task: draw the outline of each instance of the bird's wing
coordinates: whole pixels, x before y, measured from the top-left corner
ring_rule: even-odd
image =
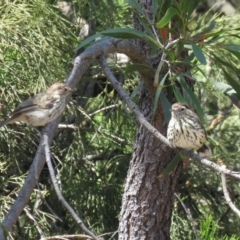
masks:
[[[44,95],[34,99],[33,103],[34,103],[40,107],[42,109],[51,109],[54,105],[55,102],[59,100],[52,95],[50,94],[44,94]]]
[[[22,113],[30,110],[34,108],[38,105],[37,102],[38,102],[43,98],[44,94],[45,93],[40,93],[36,95],[32,98],[30,98],[24,101],[17,106],[14,110],[11,115],[17,114],[18,113]]]
[[[32,110],[33,109],[37,110],[40,109],[51,109],[56,101],[58,100],[51,95],[47,94],[44,92],[43,92],[36,95],[32,98],[26,100],[17,106],[11,114],[12,116],[16,114],[27,112]]]

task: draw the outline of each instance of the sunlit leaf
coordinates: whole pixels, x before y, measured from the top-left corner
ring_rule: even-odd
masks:
[[[229,97],[233,103],[233,104],[239,108],[240,108],[240,98],[235,90],[229,85],[225,83],[221,82],[219,82],[215,81],[214,83],[213,81],[213,86],[214,86],[218,89],[225,95]]]
[[[196,44],[192,44],[191,43],[194,54],[198,60],[201,64],[206,65],[207,62],[205,57],[201,49],[202,48],[199,48]]]
[[[238,81],[236,81],[236,79],[230,75],[223,67],[222,70],[226,78],[225,78],[226,80],[232,87],[237,93],[240,97],[240,82]],[[226,67],[234,73],[232,74],[240,74],[240,73],[238,73],[239,70],[234,68],[234,66],[230,63],[226,61],[225,61],[213,54],[212,54],[214,57],[215,61],[216,61]]]
[[[153,44],[158,46],[158,44],[156,40],[148,35],[142,32],[135,29],[127,28],[116,28],[112,29],[106,30],[100,33],[103,35],[108,36],[116,38],[131,39],[143,39],[147,40]]]
[[[221,46],[223,47],[223,48],[230,52],[234,55],[239,59],[240,59],[240,46],[235,44],[225,44]]]
[[[170,7],[167,11],[162,19],[156,24],[157,28],[163,28],[165,26],[171,21],[172,17],[179,13],[178,9],[174,8],[175,7]]]
[[[82,41],[80,45],[78,45],[78,46],[75,51],[76,51],[82,48],[87,46],[98,38],[102,36],[100,35],[102,34],[98,33],[96,34],[95,34],[89,37]]]

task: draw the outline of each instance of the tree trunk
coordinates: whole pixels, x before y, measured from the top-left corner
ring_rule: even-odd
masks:
[[[179,176],[182,169],[182,163],[179,164],[172,173],[162,178],[157,178],[170,162],[174,156],[174,153],[171,149],[151,135],[143,126],[139,125],[137,131],[136,140],[125,185],[121,211],[120,215],[119,234],[119,239],[130,239],[165,240],[170,239],[170,229],[174,198],[174,194]],[[163,125],[164,114],[160,103],[154,116],[152,116],[152,110],[154,95],[148,85],[142,84],[140,100],[140,109],[149,122],[152,120],[152,125],[165,135],[167,127]],[[149,19],[151,19],[152,7],[152,0],[139,0],[141,5],[145,7],[145,13],[148,13]],[[143,30],[136,17],[134,20],[136,30]],[[144,42],[138,42],[137,44],[148,52],[149,48]],[[148,82],[151,81],[153,87],[153,79],[147,79]]]

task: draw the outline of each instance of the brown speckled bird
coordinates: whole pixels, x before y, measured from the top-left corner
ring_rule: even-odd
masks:
[[[64,83],[55,83],[50,86],[47,90],[36,95],[32,98],[28,99],[17,106],[13,112],[10,115],[9,119],[3,121],[0,125],[1,126],[14,123],[19,121],[24,122],[33,126],[43,126],[50,122],[54,120],[64,111],[66,104],[66,99],[67,95],[71,93],[72,89]]]
[[[211,157],[212,155],[211,150],[205,145],[206,137],[206,132],[202,124],[200,119],[196,113],[189,109],[187,105],[178,102],[173,104],[171,109],[172,115],[171,119],[169,123],[167,133],[167,137],[172,147],[175,148],[179,147],[188,150],[197,150],[200,156],[205,157]]]

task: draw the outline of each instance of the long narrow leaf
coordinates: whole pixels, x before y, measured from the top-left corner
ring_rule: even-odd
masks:
[[[192,44],[191,43],[194,54],[198,60],[201,64],[206,65],[207,63],[206,59],[201,49],[202,48],[199,48],[196,44]]]
[[[233,78],[223,67],[222,70],[226,78],[226,80],[233,88],[237,93],[239,97],[240,95],[240,83]],[[218,57],[214,54],[212,52],[212,54],[214,57],[215,61],[216,61],[229,69],[229,71],[234,72],[232,73],[237,73],[240,71],[234,67],[231,63],[225,61]]]
[[[95,34],[89,37],[82,41],[80,45],[79,44],[75,51],[79,50],[81,48],[85,47],[90,44],[90,43],[94,41],[98,38],[102,36],[100,35],[102,34],[99,33]]]
[[[199,102],[198,102],[197,98],[195,94],[187,84],[183,78],[181,77],[183,76],[179,76],[178,78],[177,76],[177,79],[181,85],[186,91],[191,98],[193,102],[197,112],[202,122],[204,121],[204,114]]]
[[[125,70],[125,74],[128,74],[136,71],[140,71],[138,72],[145,70],[150,70],[154,71],[154,69],[147,65],[141,64],[131,64],[127,66]]]
[[[213,86],[214,86],[219,90],[225,95],[229,97],[233,103],[233,104],[239,108],[240,108],[240,98],[235,90],[229,85],[225,83],[221,82],[219,82],[215,81],[214,83],[213,81]]]
[[[173,89],[174,93],[175,96],[177,101],[183,103],[187,103],[185,99],[183,97],[177,86],[174,85]]]
[[[162,124],[165,124],[169,122],[171,117],[171,113],[170,108],[171,110],[171,105],[170,103],[163,93],[160,94],[160,99],[164,113],[164,123]]]
[[[180,14],[179,13],[178,9],[174,8],[175,7],[170,7],[165,14],[161,20],[156,24],[157,28],[162,28],[167,25],[176,14]]]
[[[144,13],[141,7],[137,1],[135,0],[127,0],[127,3],[133,8],[140,14],[144,15]]]
[[[156,14],[159,8],[159,0],[153,0],[153,22],[155,20]]]
[[[179,153],[177,153],[173,159],[162,172],[158,177],[159,178],[161,178],[167,175],[172,172],[182,159]]]
[[[135,29],[127,28],[116,28],[112,29],[106,30],[100,33],[103,35],[108,36],[116,38],[131,39],[144,39],[148,41],[157,46],[158,46],[158,44],[156,40],[148,35],[142,32]]]
[[[165,81],[168,75],[168,72],[163,78],[160,83],[155,95],[154,101],[153,112],[155,114],[158,104],[159,99],[162,89],[164,86]]]

